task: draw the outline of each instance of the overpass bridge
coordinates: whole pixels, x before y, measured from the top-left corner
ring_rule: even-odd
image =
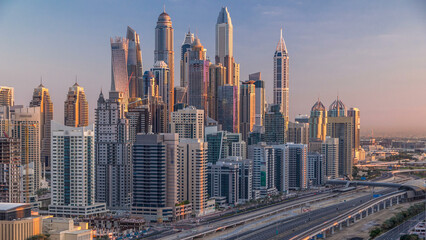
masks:
[[[355,187],[359,185],[362,186],[378,187],[393,188],[400,190],[407,191],[407,198],[411,200],[414,199],[421,199],[425,197],[426,187],[426,183],[424,179],[420,180],[417,180],[408,182],[403,184],[397,183],[380,182],[366,181],[358,181],[336,180],[329,180],[325,183],[327,184],[336,185],[345,185],[346,187],[355,186]]]

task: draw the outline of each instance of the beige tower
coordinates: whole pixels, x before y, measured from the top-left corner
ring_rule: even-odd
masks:
[[[40,151],[40,142],[41,138],[40,125],[40,107],[35,107],[25,108],[22,107],[13,109],[11,113],[12,123],[12,137],[20,140],[21,146],[21,202],[30,202],[35,200],[35,193],[40,187],[41,174]]]
[[[178,150],[178,170],[179,174],[178,179],[179,202],[188,201],[192,204],[192,212],[196,214],[194,215],[201,216],[206,213],[207,203],[207,151],[208,148],[206,143],[199,139],[183,139],[179,141]]]
[[[179,139],[197,139],[204,140],[204,110],[197,109],[192,106],[188,107],[171,113],[171,118],[170,129],[171,133],[179,133]]]
[[[50,162],[51,158],[50,157],[50,148],[51,142],[50,144],[51,134],[51,122],[53,119],[53,104],[50,97],[48,89],[41,84],[36,88],[35,88],[33,93],[33,97],[30,103],[30,107],[40,107],[40,124],[41,146],[41,161],[42,167],[44,166],[49,169],[51,165]]]
[[[309,140],[312,141],[318,141],[316,140],[324,141],[326,137],[327,114],[325,107],[319,99],[318,100],[311,109],[311,114],[309,120]]]
[[[13,106],[14,104],[14,88],[10,87],[2,86],[0,86],[0,106]]]
[[[240,87],[240,131],[242,135],[242,140],[247,141],[249,133],[253,131],[253,127],[255,123],[255,105],[256,101],[254,81],[245,81]]]
[[[85,96],[84,89],[76,83],[71,87],[70,86],[64,106],[64,123],[66,126],[77,127],[83,127],[88,126],[88,122],[89,118],[88,113],[88,103]]]

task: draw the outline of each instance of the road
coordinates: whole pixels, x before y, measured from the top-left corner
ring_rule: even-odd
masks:
[[[289,239],[296,235],[314,227],[329,219],[337,216],[368,200],[372,199],[372,195],[368,195],[331,206],[311,211],[300,215],[285,219],[269,226],[259,229],[254,229],[226,239],[257,239],[261,240],[268,239]],[[386,194],[395,190],[384,190],[379,193]]]
[[[423,212],[412,218],[406,221],[398,226],[383,234],[376,238],[376,240],[395,240],[400,239],[400,235],[403,233],[406,234],[413,227],[418,223],[426,218],[425,213],[426,212]]]

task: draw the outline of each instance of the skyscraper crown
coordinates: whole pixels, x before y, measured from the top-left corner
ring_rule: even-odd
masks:
[[[314,111],[325,111],[325,107],[319,99],[318,100],[313,106],[311,109],[312,113]]]
[[[287,50],[285,42],[283,36],[282,29],[281,27],[280,35],[280,39],[277,45],[276,50],[278,52],[283,52],[287,53]]]
[[[230,15],[228,11],[227,7],[222,7],[221,11],[220,12],[217,20],[217,24],[226,23],[232,25],[232,23]]]

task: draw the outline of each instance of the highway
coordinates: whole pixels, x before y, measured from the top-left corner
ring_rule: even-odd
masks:
[[[338,216],[362,203],[372,199],[372,195],[368,195],[334,205],[304,213],[300,215],[285,219],[269,226],[258,229],[254,229],[234,236],[226,239],[258,239],[262,240],[267,239],[290,239],[298,234],[306,231],[306,230],[314,228],[320,224],[330,219]],[[381,191],[380,194],[385,194],[394,191],[390,189]]]
[[[376,240],[395,240],[400,239],[401,232],[402,233],[407,234],[409,230],[415,226],[418,223],[426,218],[425,212],[423,212],[413,217],[405,222],[385,233],[376,238]]]

